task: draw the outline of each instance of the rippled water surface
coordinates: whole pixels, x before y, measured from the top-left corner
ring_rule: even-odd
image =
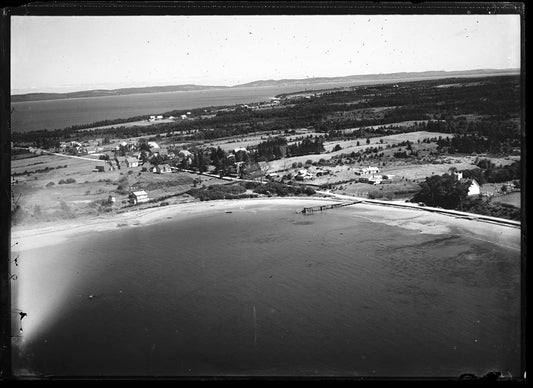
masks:
[[[14,290],[14,298],[27,313],[14,355],[14,364],[18,371],[57,375],[275,375],[456,376],[466,372],[482,374],[494,369],[519,374],[520,262],[519,252],[455,234],[427,235],[354,217],[340,208],[310,217],[295,213],[294,206],[265,207],[257,205],[240,208],[236,205],[231,213],[220,212],[148,226],[95,233],[71,239],[65,244],[22,253],[18,286]]]

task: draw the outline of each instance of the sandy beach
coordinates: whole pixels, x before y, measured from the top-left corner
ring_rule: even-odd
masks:
[[[221,200],[205,202],[193,202],[127,212],[118,214],[53,222],[44,224],[37,224],[33,227],[14,227],[11,231],[11,245],[17,247],[13,250],[22,251],[62,243],[72,236],[90,232],[101,232],[120,228],[137,227],[164,222],[169,220],[214,212],[226,211],[230,209],[243,209],[250,206],[265,205],[294,205],[296,211],[306,206],[325,204],[340,201],[332,198],[270,198],[264,199]],[[417,209],[406,209],[387,207],[376,204],[364,203],[360,203],[343,208],[355,217],[361,217],[369,220],[412,230],[418,233],[434,234],[459,233],[484,241],[495,243],[504,247],[519,250],[521,246],[521,232],[519,228],[487,223],[479,221],[458,218],[448,215],[429,212]]]

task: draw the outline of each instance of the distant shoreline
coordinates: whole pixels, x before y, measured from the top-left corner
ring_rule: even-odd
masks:
[[[435,79],[480,77],[489,76],[520,75],[520,69],[482,69],[478,70],[456,71],[435,71],[358,75],[335,77],[318,77],[306,79],[290,79],[255,81],[243,84],[228,86],[194,85],[195,84],[181,85],[153,86],[112,89],[104,89],[86,90],[62,93],[46,92],[11,94],[11,103],[73,99],[100,97],[114,97],[131,95],[180,92],[242,88],[281,87],[293,86],[312,87],[313,85],[328,84],[341,86],[352,83],[363,85],[367,84],[384,83],[421,81]]]
[[[64,220],[39,224],[34,227],[13,227],[11,233],[11,245],[17,244],[13,251],[23,251],[63,243],[73,236],[84,233],[110,231],[119,228],[127,228],[151,225],[162,222],[207,214],[258,205],[262,206],[279,204],[295,206],[295,211],[312,204],[338,202],[338,199],[326,198],[292,198],[283,198],[224,200],[200,202],[192,202],[181,204],[137,210],[106,216]],[[463,235],[467,235],[473,238],[489,242],[511,249],[519,250],[521,246],[521,232],[519,228],[452,217],[448,215],[427,212],[421,209],[408,209],[388,207],[384,209],[383,205],[365,202],[346,207],[342,210],[354,216],[389,225],[396,226],[412,230],[417,233],[440,234],[452,233],[454,228],[460,230]]]

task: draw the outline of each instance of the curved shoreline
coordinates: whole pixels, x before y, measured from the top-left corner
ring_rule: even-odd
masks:
[[[295,211],[299,211],[305,206],[338,202],[342,198],[290,197],[282,198],[264,198],[199,202],[193,202],[136,210],[117,214],[55,222],[48,224],[39,224],[33,228],[13,227],[11,233],[11,244],[13,251],[23,251],[61,243],[73,236],[84,233],[108,231],[123,227],[138,227],[196,215],[204,215],[210,212],[261,205],[295,205]],[[428,212],[427,209],[407,206],[397,207],[390,203],[383,204],[373,201],[364,200],[364,202],[344,207],[342,211],[356,217],[361,217],[371,221],[413,230],[419,233],[434,234],[451,233],[452,228],[457,228],[463,234],[512,249],[521,249],[521,230],[515,226],[486,222],[482,220],[452,217],[446,212]]]

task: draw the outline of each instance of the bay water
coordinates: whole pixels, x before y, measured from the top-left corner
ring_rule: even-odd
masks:
[[[14,340],[13,361],[16,373],[61,376],[320,376],[457,377],[462,373],[484,374],[492,369],[517,375],[520,365],[520,252],[463,236],[458,231],[434,236],[359,218],[345,207],[310,216],[297,214],[294,206],[235,205],[233,209],[185,217],[165,218],[162,223],[79,235],[65,243],[22,252],[19,261],[19,277],[12,293],[15,307],[29,315],[22,320],[14,319],[14,330],[23,329]]]

